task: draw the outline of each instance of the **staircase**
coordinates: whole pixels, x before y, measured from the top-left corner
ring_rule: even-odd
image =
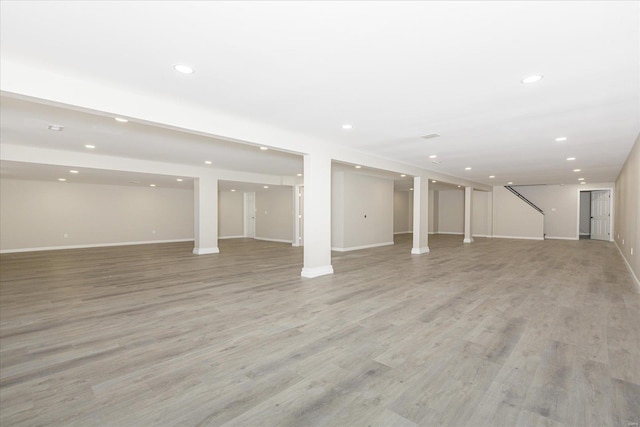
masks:
[[[537,211],[544,215],[544,212],[537,206],[525,197],[512,187],[510,186],[505,186],[505,188],[514,194],[518,197]]]

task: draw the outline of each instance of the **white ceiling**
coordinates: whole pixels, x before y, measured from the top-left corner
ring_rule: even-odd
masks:
[[[577,183],[576,167],[589,183],[614,181],[640,129],[640,2],[627,2],[57,2],[22,2],[0,2],[0,50],[2,59],[96,82],[103,82],[140,94],[175,100],[176,106],[190,105],[305,134],[371,154],[490,185]],[[259,152],[257,148],[134,122],[122,126],[110,117],[2,98],[2,140],[16,143],[79,150],[90,139],[106,154],[198,164],[208,155],[221,168],[291,175],[301,170],[301,157],[287,153]],[[171,65],[184,62],[197,69],[193,75],[177,75]],[[41,127],[58,120],[66,129],[57,135]],[[526,86],[520,79],[538,73],[545,76],[540,82]],[[421,135],[440,133],[440,138],[424,140]],[[437,154],[440,164],[433,164],[428,155]],[[342,130],[343,123],[353,124],[353,130]],[[569,138],[563,143],[554,140],[561,136]]]

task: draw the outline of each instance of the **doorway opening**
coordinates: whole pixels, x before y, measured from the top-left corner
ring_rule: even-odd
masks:
[[[579,206],[578,239],[586,239],[611,241],[611,205],[612,201],[611,196],[611,190],[605,189],[603,190],[597,190],[579,191]]]

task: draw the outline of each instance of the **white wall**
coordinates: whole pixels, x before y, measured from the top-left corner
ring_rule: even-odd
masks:
[[[581,191],[580,194],[580,202],[579,206],[580,214],[580,219],[579,232],[582,236],[582,234],[589,235],[591,226],[590,222],[591,202],[591,193],[587,191]]]
[[[392,180],[339,171],[333,173],[332,186],[332,249],[340,251],[352,250],[361,248],[393,244],[393,234],[394,222],[393,218],[394,206],[394,189]]]
[[[493,237],[536,239],[541,240],[544,238],[543,232],[544,224],[544,216],[502,186],[495,186],[493,189],[493,222],[492,226],[493,230]],[[574,192],[574,199],[577,197]]]
[[[221,191],[219,194],[219,202],[218,206],[219,212],[218,218],[219,224],[219,238],[244,237],[244,194],[241,192]]]
[[[2,179],[0,183],[0,250],[4,251],[103,245],[176,240],[194,240],[194,212],[193,189],[178,189],[88,184]]]
[[[615,219],[614,234],[615,240],[623,256],[635,277],[636,286],[640,289],[640,246],[640,135],[639,135],[615,183]]]
[[[464,190],[446,190],[444,191],[437,191],[438,205],[437,233],[444,234],[458,234],[462,235],[464,232]]]
[[[413,207],[413,192],[409,191],[396,191],[394,193],[394,234],[407,233],[412,232]]]
[[[285,186],[271,186],[269,189],[256,192],[256,197],[255,201],[256,209],[256,239],[286,242],[293,243],[294,217],[294,196],[293,187]]]

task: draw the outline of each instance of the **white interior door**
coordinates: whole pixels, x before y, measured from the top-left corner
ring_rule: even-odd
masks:
[[[598,190],[591,192],[591,239],[602,240],[610,240],[610,190]]]
[[[244,236],[248,238],[255,238],[255,218],[256,214],[255,207],[255,192],[244,192]]]

